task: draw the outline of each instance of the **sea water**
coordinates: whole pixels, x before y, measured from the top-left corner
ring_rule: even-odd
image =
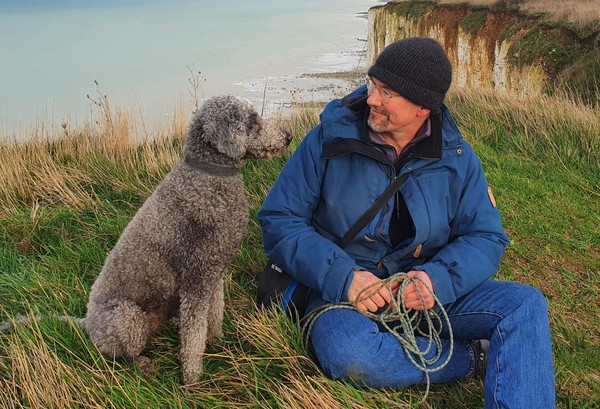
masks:
[[[316,79],[302,74],[353,70],[364,64],[367,30],[366,11],[381,1],[370,0],[98,0],[0,0],[0,132],[10,134],[15,130],[33,126],[40,121],[51,125],[84,121],[92,108],[91,98],[106,94],[113,104],[133,107],[147,118],[168,119],[182,101],[193,103],[194,98],[204,99],[217,94],[230,93],[245,96],[264,111],[266,101],[271,111],[297,97],[302,100],[322,98]],[[198,79],[200,86],[195,87],[189,82]]]

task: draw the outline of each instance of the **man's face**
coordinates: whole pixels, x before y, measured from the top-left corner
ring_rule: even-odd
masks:
[[[376,132],[381,133],[395,133],[404,131],[420,117],[419,113],[423,108],[413,103],[390,89],[379,80],[372,78],[375,87],[369,94],[367,102],[371,109],[367,124]],[[387,98],[386,93],[392,97]]]

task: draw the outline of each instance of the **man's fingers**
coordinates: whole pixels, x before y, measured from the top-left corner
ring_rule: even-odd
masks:
[[[360,311],[365,311],[376,312],[378,309],[377,305],[371,300],[368,300],[361,302],[357,305],[357,309]]]
[[[376,312],[380,308],[385,306],[387,302],[383,296],[378,293],[373,293],[372,295],[362,296],[357,305],[358,310],[367,310],[371,312]]]
[[[392,298],[392,294],[389,290],[387,286],[383,288],[378,293],[385,303],[389,303],[390,302]]]
[[[388,284],[374,285],[365,289],[359,294],[356,303],[357,310],[375,312],[387,304],[391,303],[401,285],[401,281],[394,281]],[[418,310],[430,309],[435,303],[432,295],[426,284],[417,278],[404,287],[404,307]],[[416,275],[414,272],[410,277]]]
[[[384,306],[385,305],[387,301],[385,299],[380,293],[375,293],[372,298],[371,296],[371,301],[379,308]]]
[[[405,297],[411,294],[422,294],[423,296],[428,295],[430,295],[432,291],[425,284],[421,282],[417,281],[418,282],[412,282],[407,285],[405,289]]]
[[[423,298],[416,293],[411,294],[413,295],[405,296],[404,302],[405,308],[410,308],[418,310],[428,309],[434,307],[435,301],[431,295],[427,294],[427,295],[423,294]]]

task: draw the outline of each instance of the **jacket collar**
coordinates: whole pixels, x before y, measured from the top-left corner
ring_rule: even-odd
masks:
[[[411,152],[413,157],[415,156],[426,159],[437,160],[441,159],[442,155],[442,134],[441,113],[430,115],[431,131],[429,136],[417,142],[413,145],[409,144],[405,150],[407,152]]]
[[[370,108],[366,102],[367,98],[366,91],[361,88],[340,100],[338,109],[343,109],[348,112],[340,118],[343,125],[342,129],[347,128],[348,119],[353,119],[355,130],[357,125],[361,126],[358,138],[355,131],[346,137],[339,135],[325,142],[323,146],[323,158],[327,159],[352,153],[360,153],[383,163],[392,164],[385,153],[369,140],[368,135],[369,128],[367,122]],[[433,160],[439,160],[442,156],[442,113],[430,115],[431,127],[431,134],[425,138],[407,146],[399,159],[401,160],[407,156]],[[328,106],[322,115],[322,122],[326,117],[327,112],[336,106]]]

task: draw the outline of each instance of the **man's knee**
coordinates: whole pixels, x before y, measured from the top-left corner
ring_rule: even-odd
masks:
[[[520,287],[521,288],[520,293],[521,299],[524,301],[522,302],[527,304],[534,308],[543,310],[547,310],[547,302],[545,297],[541,291],[534,287],[525,284],[521,284]]]
[[[356,312],[349,311],[343,312],[334,310],[326,313],[317,319],[313,327],[311,335],[311,343],[322,370],[332,379],[349,380],[360,382],[369,364],[367,357],[371,348],[376,343],[374,339],[378,334],[377,326],[370,320]],[[353,316],[358,314],[360,317]]]
[[[547,305],[545,297],[537,288],[524,284],[516,282],[500,281],[491,280],[487,284],[489,283],[488,292],[489,299],[502,305],[507,312],[518,309],[524,306],[528,308],[543,310],[547,310]]]

